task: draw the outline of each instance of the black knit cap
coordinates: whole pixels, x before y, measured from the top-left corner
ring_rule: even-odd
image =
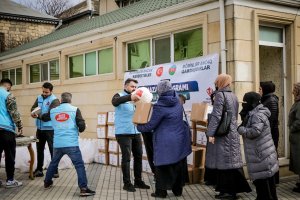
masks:
[[[275,92],[275,84],[271,81],[267,81],[265,82],[260,82],[260,86],[262,89],[263,95],[265,95]]]
[[[259,94],[255,92],[249,92],[245,94],[243,98],[243,101],[250,105],[254,108],[259,104],[260,104],[260,100],[261,98],[260,94]]]

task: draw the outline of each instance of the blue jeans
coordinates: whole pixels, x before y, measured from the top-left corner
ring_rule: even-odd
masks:
[[[78,184],[79,188],[87,188],[87,180],[84,163],[82,159],[81,151],[80,150],[78,146],[73,147],[53,148],[53,157],[47,170],[45,181],[47,183],[51,182],[53,177],[56,172],[56,170],[61,159],[65,154],[67,154],[75,167],[77,174],[78,180]]]

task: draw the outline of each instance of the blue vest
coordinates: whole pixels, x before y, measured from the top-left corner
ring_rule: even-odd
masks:
[[[64,103],[59,106],[55,108],[51,109],[50,114],[52,124],[54,131],[54,141],[53,148],[72,147],[79,146],[78,137],[79,137],[78,128],[76,124],[76,115],[77,107],[75,107],[68,103]]]
[[[130,102],[125,102],[127,103],[123,103],[116,107],[115,108],[115,133],[116,135],[121,134],[136,134],[140,133],[137,129],[135,125],[133,124],[132,119],[134,114],[135,108],[134,104],[133,104]],[[121,96],[129,95],[124,91],[118,94]]]
[[[10,114],[7,109],[6,102],[7,97],[10,93],[6,91],[6,89],[2,87],[0,87],[0,128],[5,130],[8,131],[15,133],[15,125],[10,115]]]
[[[38,97],[38,107],[42,108],[41,109],[41,114],[43,114],[48,113],[49,109],[50,106],[53,100],[58,99],[54,96],[56,95],[51,94],[53,95],[51,95],[44,99],[40,94]],[[36,119],[36,123],[37,129],[42,130],[53,130],[51,121],[45,122],[39,119]]]

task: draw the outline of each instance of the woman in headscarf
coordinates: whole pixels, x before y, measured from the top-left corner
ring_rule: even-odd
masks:
[[[242,113],[245,114],[241,126],[239,126],[238,131],[243,137],[244,143],[244,150],[250,179],[252,180],[256,188],[257,200],[277,200],[276,188],[274,175],[279,169],[277,154],[274,143],[272,139],[270,124],[268,118],[272,115],[268,108],[264,107],[260,102],[260,94],[253,92],[249,92],[244,95],[243,100],[242,107],[243,105]]]
[[[209,140],[206,158],[206,166],[217,170],[217,181],[215,190],[221,193],[215,196],[216,199],[237,199],[237,193],[246,192],[251,192],[251,189],[244,176],[242,159],[240,145],[240,137],[237,131],[238,105],[238,100],[235,94],[231,90],[230,88],[232,80],[231,76],[227,74],[221,74],[217,76],[215,83],[217,90],[215,96],[213,107],[208,126],[207,135]],[[222,121],[222,113],[226,103],[227,111],[232,113],[232,117],[228,132],[225,136],[215,136]]]
[[[293,90],[294,100],[295,101],[289,113],[289,119],[288,123],[290,134],[289,138],[290,144],[290,161],[289,170],[300,176],[300,83],[295,83],[294,86]],[[293,191],[296,192],[300,193],[300,184],[299,181],[294,189],[293,187]]]
[[[182,196],[183,187],[188,177],[187,161],[187,157],[191,152],[191,138],[188,127],[183,120],[183,108],[176,93],[173,89],[169,80],[161,80],[157,86],[157,91],[159,98],[156,104],[154,104],[151,118],[149,123],[137,125],[137,129],[142,132],[149,132],[153,131],[153,137],[154,159],[156,184],[155,185],[155,192],[150,195],[154,197],[166,198],[167,194],[167,190],[172,190],[175,196]]]
[[[271,115],[269,118],[270,125],[272,138],[275,146],[277,152],[278,147],[279,135],[279,131],[278,124],[279,126],[278,120],[279,110],[278,106],[279,98],[274,94],[275,90],[275,85],[272,81],[268,81],[266,82],[260,82],[260,85],[259,92],[261,96],[261,102],[264,106],[268,108],[271,113]],[[275,175],[276,184],[279,184],[279,170]]]

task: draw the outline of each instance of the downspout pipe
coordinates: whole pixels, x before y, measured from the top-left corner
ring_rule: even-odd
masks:
[[[219,0],[220,19],[220,32],[221,50],[221,73],[227,73],[227,69],[226,64],[227,60],[226,59],[226,51],[227,53],[226,44],[226,40],[225,35],[226,37],[225,30],[225,9],[224,0]]]

